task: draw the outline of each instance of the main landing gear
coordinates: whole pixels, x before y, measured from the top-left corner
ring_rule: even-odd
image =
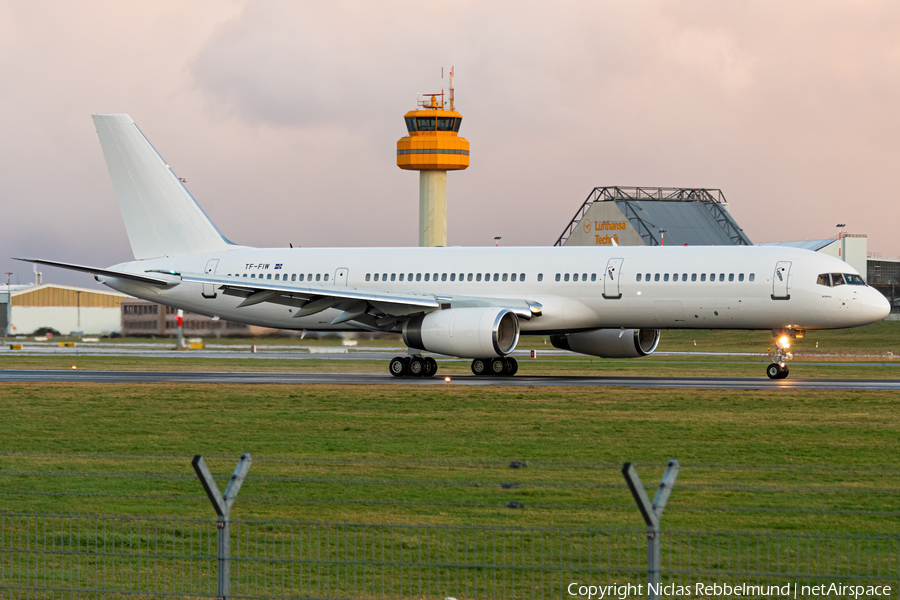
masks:
[[[518,364],[516,359],[512,357],[500,357],[489,359],[473,359],[471,366],[472,373],[478,376],[487,376],[510,377],[516,374],[518,368]]]
[[[417,355],[416,356],[400,357],[396,357],[389,362],[389,370],[391,374],[396,377],[403,377],[407,376],[414,377],[433,377],[437,372],[437,364],[434,358]]]

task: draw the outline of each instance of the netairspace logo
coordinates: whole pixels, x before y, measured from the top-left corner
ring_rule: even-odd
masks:
[[[867,598],[891,595],[892,586],[854,585],[845,585],[837,583],[814,585],[787,584],[782,586],[741,584],[736,585],[695,583],[691,585],[665,584],[636,584],[582,585],[577,582],[572,582],[567,589],[569,596],[594,600],[603,600],[610,599],[623,600],[633,597],[640,597],[652,594],[663,597],[763,597],[802,598],[818,598],[824,596],[854,598]]]

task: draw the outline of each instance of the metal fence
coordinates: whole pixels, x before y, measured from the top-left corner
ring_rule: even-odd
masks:
[[[580,586],[644,586],[628,597],[647,596],[646,532],[586,529],[345,524],[302,522],[231,521],[230,598],[569,598],[577,596]],[[210,520],[48,515],[0,513],[0,598],[67,598],[217,597],[217,522]],[[900,536],[852,536],[763,533],[661,532],[662,585],[689,585],[694,598],[696,583],[763,586],[816,585],[891,586],[891,594],[864,594],[860,597],[896,597],[900,578]],[[743,597],[771,597],[766,593],[746,593]]]

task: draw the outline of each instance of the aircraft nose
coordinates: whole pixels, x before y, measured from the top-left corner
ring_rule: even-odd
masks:
[[[862,299],[861,306],[861,318],[868,323],[876,322],[884,319],[890,313],[891,307],[889,302],[885,296],[873,288],[868,288]]]

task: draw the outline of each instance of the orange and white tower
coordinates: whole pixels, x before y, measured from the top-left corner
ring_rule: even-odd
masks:
[[[469,165],[469,141],[457,135],[463,118],[455,109],[452,67],[449,74],[449,106],[445,106],[443,89],[440,94],[425,94],[417,101],[418,109],[406,113],[405,120],[409,135],[397,141],[397,165],[402,169],[420,171],[419,200],[419,247],[447,246],[446,171],[466,169]]]

